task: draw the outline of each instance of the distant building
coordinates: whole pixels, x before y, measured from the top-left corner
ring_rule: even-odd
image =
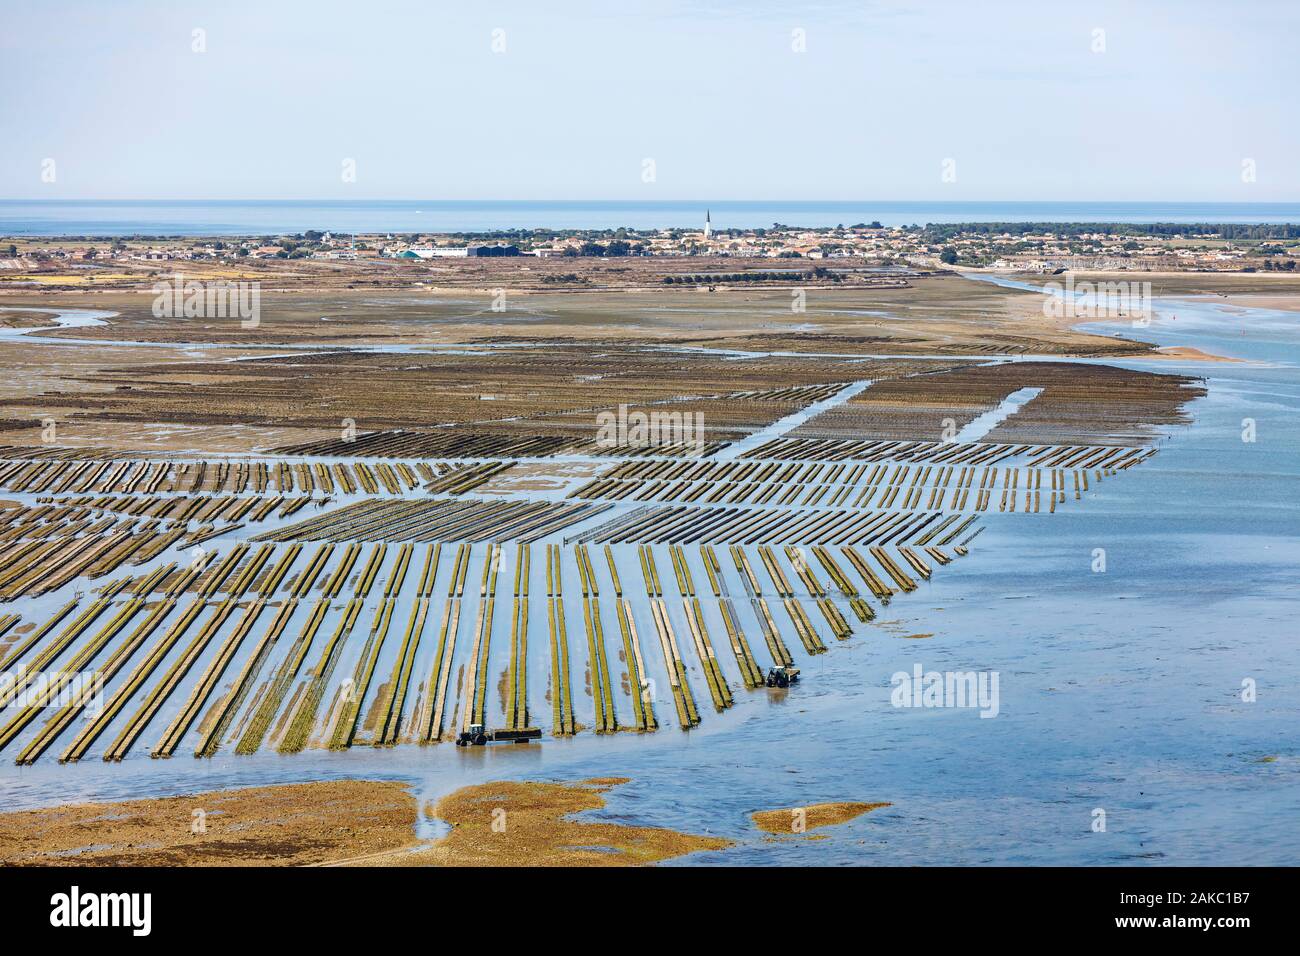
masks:
[[[703,232],[704,239],[707,240],[711,237],[711,218],[710,211],[706,209],[706,219]]]
[[[455,257],[464,257],[468,254],[466,248],[444,247],[411,247],[397,254],[395,258],[408,259],[425,259]]]
[[[396,254],[395,258],[408,259],[418,259],[475,257],[520,256],[520,249],[515,245],[497,245],[471,245],[464,247],[410,247]]]

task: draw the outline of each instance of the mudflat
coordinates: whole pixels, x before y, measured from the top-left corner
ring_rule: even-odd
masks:
[[[83,866],[294,866],[298,865],[591,866],[644,865],[699,851],[725,849],[732,841],[653,827],[628,826],[572,817],[605,806],[604,794],[625,778],[597,778],[576,783],[494,782],[467,787],[447,795],[424,812],[452,827],[444,838],[431,841],[417,837],[418,802],[405,784],[390,781],[346,780],[223,790],[175,797],[72,805],[0,815],[0,865]]]

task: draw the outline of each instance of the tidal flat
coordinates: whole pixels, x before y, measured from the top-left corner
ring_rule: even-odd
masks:
[[[963,320],[960,347],[942,342],[957,326],[906,320],[943,304],[855,302],[894,310],[894,319],[800,315],[829,336],[820,349],[791,346],[789,321],[758,321],[673,347],[685,323],[728,323],[751,299],[645,298],[634,324],[617,324],[627,302],[554,304],[552,342],[531,321],[502,341],[439,349],[417,310],[397,324],[379,303],[357,304],[356,326],[334,325],[320,344],[303,333],[317,301],[278,323],[275,305],[256,344],[224,329],[157,328],[110,297],[74,296],[64,304],[122,314],[102,326],[35,332],[27,311],[2,342],[16,375],[7,387],[3,499],[11,593],[0,614],[0,668],[104,673],[104,706],[74,713],[5,692],[0,794],[15,813],[79,804],[165,799],[242,787],[248,813],[276,806],[278,787],[328,786],[353,835],[313,850],[313,835],[249,848],[268,861],[483,862],[416,850],[421,806],[548,792],[587,823],[675,833],[642,863],[717,863],[1288,863],[1296,858],[1298,665],[1288,642],[1297,602],[1300,377],[1295,312],[1185,297],[1181,287],[1144,330],[1093,322],[1036,353],[1029,338]],[[605,454],[587,443],[599,410],[667,404],[706,416],[706,456]],[[1000,675],[997,719],[964,707],[896,707],[895,676],[923,670]],[[111,828],[100,810],[57,833],[24,816],[9,852],[91,858],[158,841]],[[800,841],[756,837],[753,813],[887,803]],[[569,837],[559,808],[512,862],[551,852],[611,863],[602,832]],[[951,302],[965,289],[1007,318],[1041,311],[1041,293],[952,278]],[[493,726],[537,726],[541,742],[456,748],[454,738],[476,716]],[[753,681],[788,655],[802,673],[787,689]],[[943,442],[944,419],[985,429],[955,450]],[[39,594],[47,579],[80,553],[87,571]],[[1233,362],[1150,356],[1150,348],[1198,350]],[[862,345],[876,330],[837,324],[892,321],[888,342]],[[146,851],[180,854],[190,819],[178,833]],[[361,445],[338,444],[342,419],[355,419]],[[603,331],[595,345],[574,329],[590,320]],[[203,545],[205,561],[187,578],[191,549]],[[55,441],[42,442],[43,418],[56,420]],[[69,628],[102,599],[101,615]]]

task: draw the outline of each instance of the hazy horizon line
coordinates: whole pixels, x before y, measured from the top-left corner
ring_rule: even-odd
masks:
[[[1235,200],[1219,199],[1065,199],[1054,198],[1022,199],[983,198],[973,199],[943,199],[923,197],[903,199],[847,198],[771,198],[715,199],[684,197],[653,199],[623,197],[609,198],[490,198],[376,197],[340,198],[308,197],[190,197],[60,197],[56,198],[0,197],[0,203],[310,203],[333,204],[393,202],[535,204],[549,203],[638,204],[648,205],[681,203],[726,205],[731,204],[904,204],[927,203],[959,205],[988,204],[1015,205],[1058,204],[1096,205],[1223,205],[1227,206],[1300,205],[1300,199]]]

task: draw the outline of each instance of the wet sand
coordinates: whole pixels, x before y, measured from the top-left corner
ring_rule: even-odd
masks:
[[[453,825],[449,836],[418,852],[405,856],[390,855],[386,862],[398,865],[520,866],[626,866],[645,865],[700,851],[721,850],[733,844],[727,839],[681,833],[669,829],[623,825],[572,818],[572,814],[604,808],[603,794],[628,780],[624,778],[592,778],[577,784],[510,782],[494,782],[463,788],[440,800],[428,814]]]
[[[405,783],[349,780],[217,791],[177,797],[67,806],[0,815],[0,865],[83,866],[284,866],[307,865],[515,866],[629,866],[650,864],[695,852],[727,848],[732,841],[656,828],[572,819],[572,814],[604,808],[603,794],[626,779],[596,778],[577,783],[495,782],[466,787],[443,798],[424,813],[451,825],[448,836],[432,842],[417,837],[419,806]]]
[[[0,296],[0,303],[15,309],[98,308],[119,313],[106,327],[42,331],[42,338],[120,342],[170,342],[182,347],[207,343],[252,348],[258,346],[406,346],[551,341],[688,345],[798,351],[972,354],[999,348],[1047,354],[1110,354],[1141,346],[1117,343],[1106,337],[1077,332],[1042,314],[1040,297],[1032,292],[973,283],[953,274],[913,279],[903,287],[802,287],[807,298],[794,309],[790,288],[665,288],[537,291],[509,286],[504,311],[494,311],[494,288],[314,291],[262,289],[259,327],[245,330],[236,319],[157,319],[151,313],[152,296],[143,292],[98,291],[34,297],[31,293]]]
[[[185,796],[94,804],[78,804],[0,815],[0,865],[147,866],[298,865],[327,862],[348,855],[400,850],[415,845],[416,802],[405,785],[391,782],[347,780],[332,782],[272,786],[201,793]]]
[[[757,827],[767,833],[779,835],[796,834],[823,827],[841,824],[871,811],[893,805],[887,802],[866,803],[862,802],[828,802],[799,807],[754,812],[751,816]]]
[[[1229,295],[1222,298],[1222,304],[1237,309],[1269,309],[1281,311],[1300,312],[1300,296],[1294,295],[1249,295]]]
[[[1163,347],[1154,352],[1144,354],[1145,358],[1200,361],[1222,363],[1237,363],[1243,361],[1237,358],[1209,353],[1195,347],[1179,346]]]

